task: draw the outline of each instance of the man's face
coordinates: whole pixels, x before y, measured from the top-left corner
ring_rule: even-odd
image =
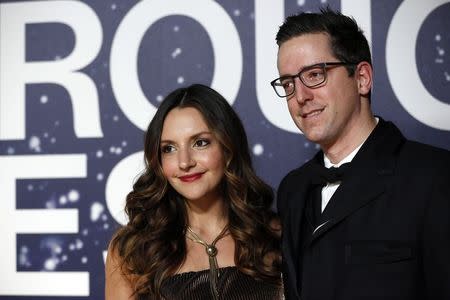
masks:
[[[323,147],[330,147],[342,139],[351,139],[355,129],[356,122],[361,109],[360,97],[358,89],[358,83],[355,77],[349,77],[347,70],[344,66],[335,66],[326,69],[327,78],[325,82],[317,87],[311,88],[306,87],[297,77],[295,81],[295,93],[287,98],[287,103],[290,114],[296,125],[304,134],[308,140],[319,144]],[[292,38],[281,45],[278,54],[278,68],[280,76],[289,75],[295,75],[304,68],[319,63],[340,61],[332,54],[328,35],[320,33],[307,34]]]

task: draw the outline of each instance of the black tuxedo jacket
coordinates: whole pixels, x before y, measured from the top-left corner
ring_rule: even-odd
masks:
[[[317,222],[312,223],[305,207],[311,191],[311,165],[316,160],[323,165],[323,155],[321,151],[310,161],[287,175],[280,184],[277,197],[278,209],[282,224],[283,279],[286,299],[324,299],[450,299],[450,151],[406,140],[395,125],[380,118],[378,124],[352,161],[351,170],[345,177]]]

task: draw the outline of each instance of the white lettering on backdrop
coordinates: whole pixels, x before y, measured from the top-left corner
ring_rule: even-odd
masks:
[[[36,83],[53,83],[63,86],[69,93],[73,110],[74,130],[77,137],[83,138],[102,137],[97,89],[92,79],[85,74],[78,71],[92,62],[99,52],[102,42],[102,30],[100,22],[95,12],[84,3],[76,1],[32,1],[28,2],[8,3],[0,4],[0,67],[0,140],[25,139],[25,85]],[[25,62],[25,56],[25,25],[36,23],[53,23],[64,23],[71,28],[75,35],[75,48],[69,56],[58,60]]]
[[[119,106],[130,121],[140,129],[145,130],[149,122],[155,113],[156,109],[146,98],[142,90],[139,82],[136,62],[140,43],[147,29],[159,19],[172,15],[182,15],[190,17],[199,22],[207,32],[211,40],[215,59],[214,64],[215,66],[211,86],[223,94],[226,99],[232,104],[236,98],[241,82],[243,65],[242,50],[238,32],[227,12],[215,1],[203,0],[195,0],[191,1],[179,0],[169,2],[154,0],[140,1],[127,13],[118,28],[111,47],[111,78],[112,88]]]
[[[450,104],[445,103],[438,100],[429,93],[421,81],[418,71],[416,61],[416,42],[421,26],[429,14],[438,7],[450,1],[438,0],[422,1],[406,0],[401,3],[392,20],[388,32],[386,44],[386,63],[388,75],[394,92],[400,102],[407,112],[419,121],[433,128],[444,130],[450,130]]]
[[[91,63],[99,52],[104,38],[98,16],[88,5],[77,1],[29,1],[0,4],[0,140],[25,139],[25,85],[36,83],[53,83],[61,85],[69,92],[73,109],[74,131],[78,138],[102,138],[97,89],[92,79],[87,75],[78,71]],[[78,213],[77,209],[39,210],[16,209],[15,181],[23,179],[52,178],[86,178],[87,158],[85,154],[69,154],[65,155],[26,155],[0,156],[0,188],[2,195],[0,218],[3,222],[0,231],[5,238],[6,249],[0,259],[0,265],[3,271],[0,281],[0,295],[88,296],[89,292],[89,277],[87,272],[16,272],[16,235],[27,233],[78,233]],[[211,85],[223,94],[232,104],[235,100],[241,84],[243,65],[242,48],[238,33],[233,22],[224,9],[217,2],[205,0],[186,1],[178,0],[169,3],[155,0],[139,1],[124,17],[118,28],[111,45],[110,70],[112,88],[119,106],[127,117],[137,128],[144,130],[157,109],[145,98],[139,83],[136,64],[138,50],[143,36],[150,26],[163,17],[174,15],[183,15],[198,21],[209,35],[213,47],[215,68]],[[426,125],[450,131],[450,106],[433,98],[423,86],[417,73],[415,57],[415,42],[421,25],[432,10],[449,1],[436,1],[423,2],[405,0],[400,6],[389,29],[386,47],[386,59],[392,86],[400,102],[410,114]],[[284,0],[267,2],[255,0],[255,35],[256,91],[259,105],[266,119],[275,126],[286,131],[298,133],[285,105],[274,94],[268,82],[277,76],[276,61],[277,47],[273,38],[284,17]],[[25,62],[25,25],[35,23],[64,23],[74,31],[76,46],[70,55],[60,60]],[[125,197],[131,188],[132,180],[143,168],[143,152],[137,152],[121,160],[110,172],[105,189],[106,204],[111,214],[117,222],[124,224],[126,220],[123,211]],[[371,1],[341,0],[342,13],[352,15],[360,23],[371,44]],[[420,16],[412,21],[408,16],[412,14]],[[52,287],[44,283],[52,280]]]
[[[17,272],[16,267],[17,258],[16,247],[16,234],[23,234],[76,233],[78,233],[78,209],[16,209],[16,180],[25,179],[40,179],[85,178],[87,173],[87,156],[83,154],[66,154],[64,155],[28,155],[0,156],[0,189],[2,196],[0,203],[0,219],[2,223],[0,227],[0,235],[2,239],[2,253],[0,257],[0,267],[2,273],[0,277],[0,295],[25,295],[58,296],[89,296],[89,273],[85,272]]]

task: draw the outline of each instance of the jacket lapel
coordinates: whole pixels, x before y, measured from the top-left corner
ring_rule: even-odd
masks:
[[[391,181],[390,179],[395,171],[395,154],[397,150],[403,143],[405,139],[397,128],[392,123],[386,122],[380,118],[377,126],[353,160],[351,169],[349,173],[345,175],[341,184],[330,200],[320,219],[318,225],[303,246],[308,246],[315,240],[327,232],[347,217],[370,202],[378,198],[388,189]]]
[[[386,188],[388,175],[378,175],[375,169],[372,174],[366,174],[364,181],[362,177],[356,175],[351,178],[347,178],[345,182],[343,182],[333,196],[323,213],[317,226],[312,234],[308,244],[312,242],[319,237],[324,234],[330,229],[350,215],[371,201],[375,200],[385,192]]]

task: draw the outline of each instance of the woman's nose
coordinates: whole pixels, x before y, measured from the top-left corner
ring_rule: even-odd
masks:
[[[196,164],[194,157],[191,152],[190,149],[183,149],[178,152],[178,156],[179,168],[183,170],[185,170],[195,166]]]

